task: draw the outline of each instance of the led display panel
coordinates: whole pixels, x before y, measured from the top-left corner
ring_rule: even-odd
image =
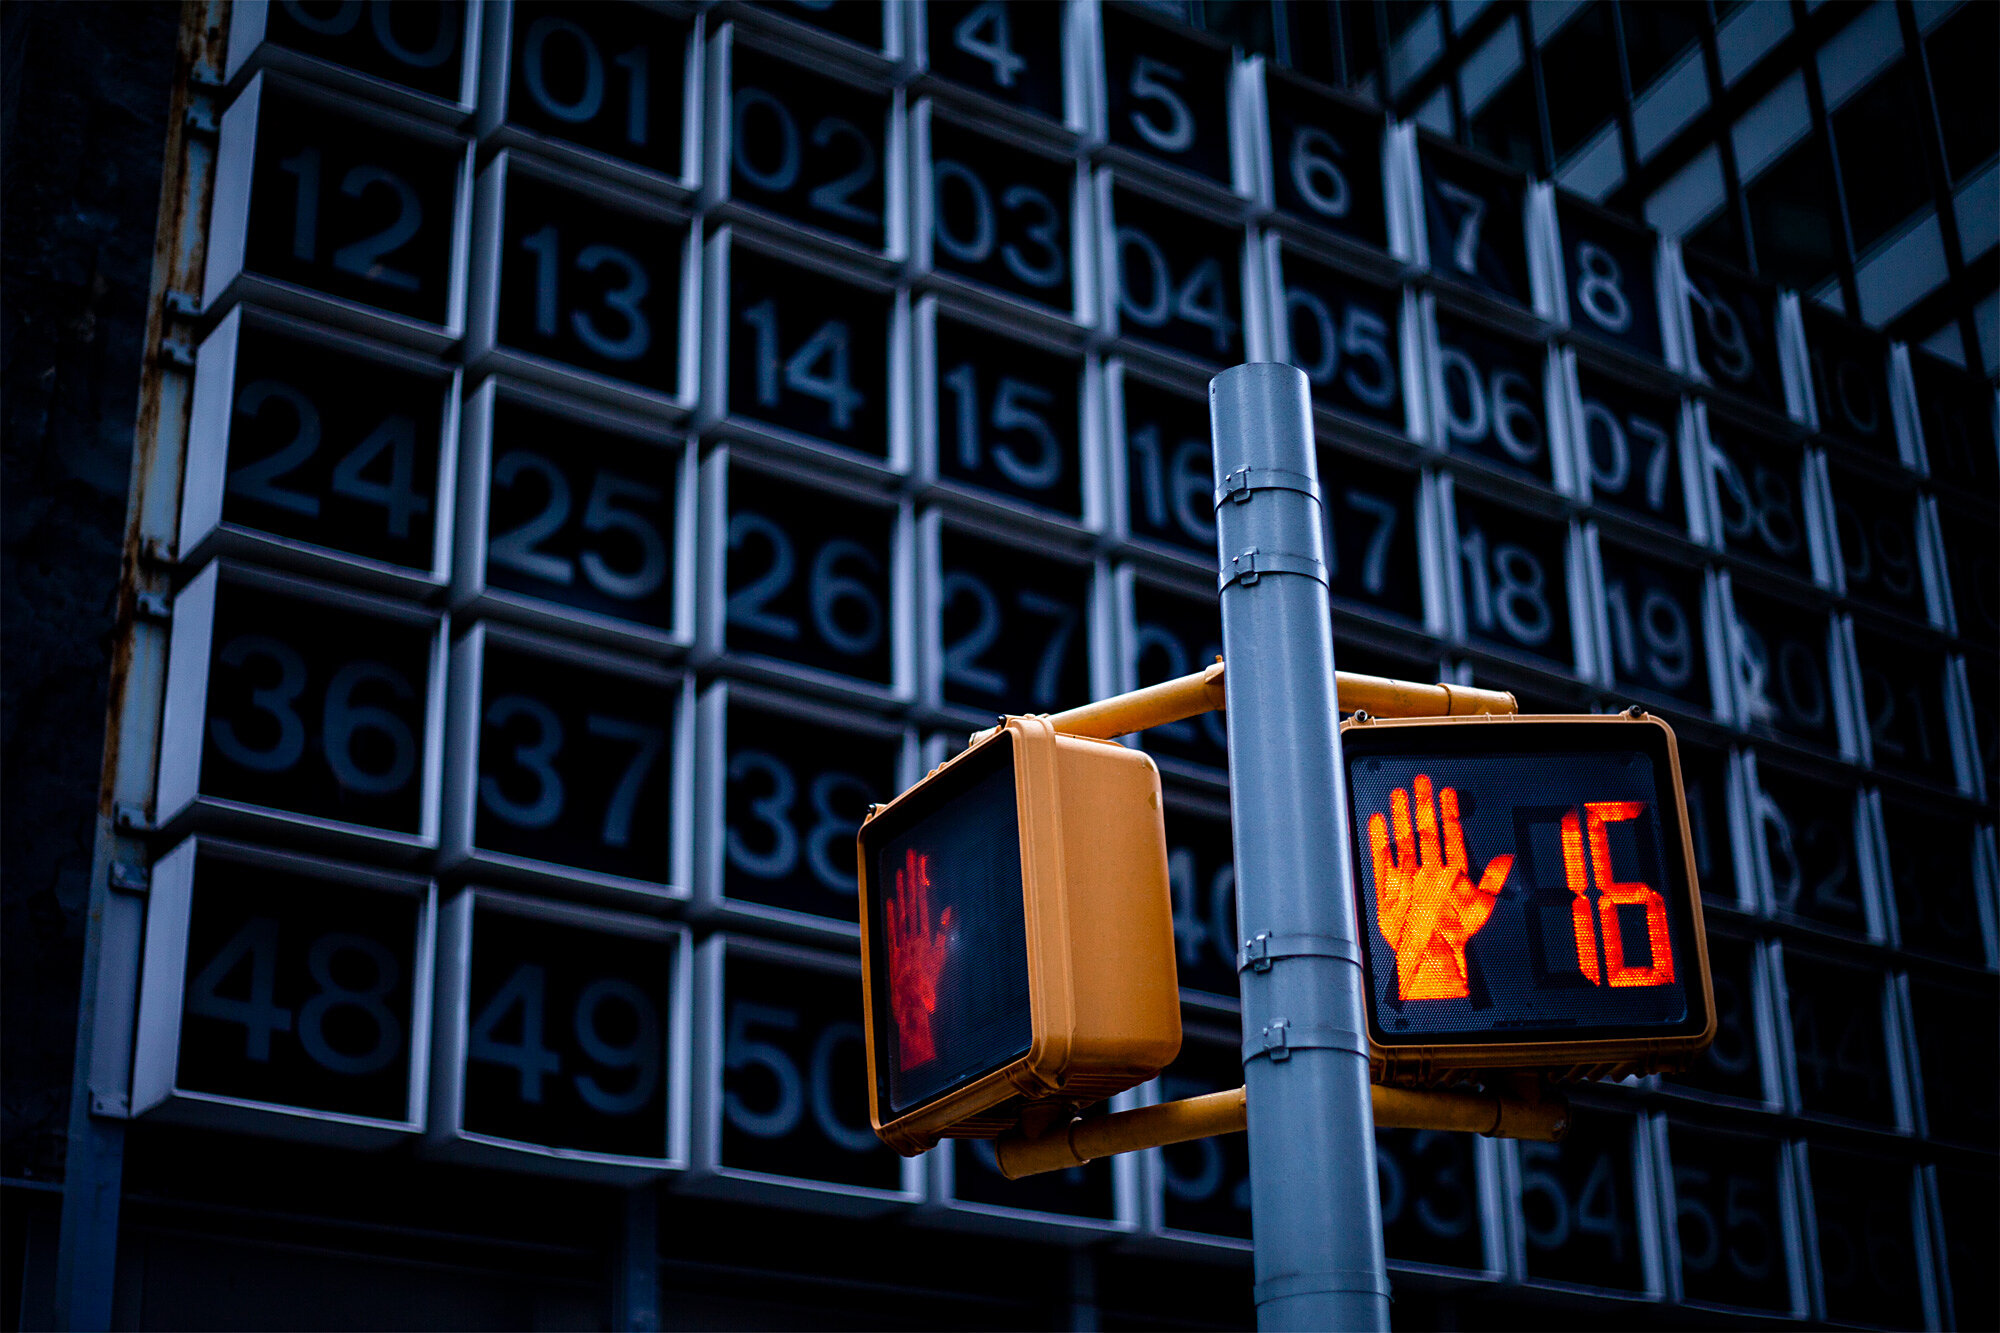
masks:
[[[1358,899],[1365,935],[1370,1035],[1376,1066],[1387,1079],[1476,1067],[1672,1067],[1690,1058],[1713,1038],[1714,1022],[1706,951],[1672,730],[1656,719],[1618,716],[1347,723],[1343,728]]]

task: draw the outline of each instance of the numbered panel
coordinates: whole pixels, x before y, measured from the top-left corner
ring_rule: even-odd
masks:
[[[1739,396],[1775,414],[1786,414],[1787,402],[1780,352],[1779,303],[1776,287],[1687,252],[1681,258],[1686,280],[1688,364],[1717,389]]]
[[[1523,178],[1421,131],[1416,140],[1422,222],[1420,233],[1427,247],[1430,270],[1441,278],[1508,307],[1529,310],[1533,304],[1526,212],[1527,186]]]
[[[553,883],[635,893],[651,899],[682,898],[688,894],[692,686],[686,677],[647,664],[481,622],[453,645],[445,831],[440,863]]]
[[[1688,495],[1706,496],[1691,465],[1701,455],[1679,401],[1670,396],[1638,388],[1580,366],[1576,370],[1578,414],[1569,436],[1575,442],[1576,468],[1592,506],[1702,541],[1708,529],[1706,500],[1699,499],[1690,507]]]
[[[1836,623],[1823,612],[1800,606],[1797,602],[1753,592],[1740,584],[1733,586],[1735,683],[1744,725],[1832,752],[1841,752],[1849,727],[1849,705],[1842,653],[1836,653]]]
[[[1083,1166],[1011,1181],[1000,1174],[993,1141],[989,1139],[946,1140],[922,1158],[928,1167],[927,1191],[931,1204],[926,1216],[938,1225],[1040,1241],[1080,1245],[1137,1230],[1139,1167],[1132,1154],[1097,1159]],[[1085,1116],[1108,1114],[1110,1103],[1100,1103]]]
[[[511,150],[502,150],[480,174],[478,194],[479,233],[475,244],[472,312],[465,353],[470,364],[512,373],[645,410],[692,408],[696,382],[696,347],[682,330],[693,327],[698,291],[695,269],[699,232],[667,209],[553,169],[531,166]]]
[[[1134,689],[1199,672],[1222,656],[1219,602],[1212,591],[1147,583],[1128,567],[1118,572],[1119,620],[1124,641],[1121,664],[1121,689]],[[1137,735],[1137,743],[1165,769],[1225,783],[1228,760],[1225,713],[1219,709],[1194,718],[1149,729]]]
[[[1781,569],[1809,582],[1822,574],[1808,513],[1817,508],[1813,495],[1813,459],[1798,443],[1776,438],[1711,412],[1705,415],[1708,464],[1715,492],[1720,543],[1724,551],[1764,566]]]
[[[901,94],[859,87],[800,64],[741,41],[738,29],[725,25],[710,44],[707,199],[804,235],[880,258],[901,259],[905,253],[905,151]]]
[[[703,419],[728,433],[814,457],[896,471],[908,467],[908,313],[905,299],[890,289],[854,283],[745,245],[727,228],[711,240],[707,260],[707,358]]]
[[[1677,742],[1699,887],[1706,902],[1735,907],[1748,907],[1755,895],[1750,879],[1738,874],[1740,836],[1743,826],[1738,759],[1726,750],[1713,748],[1683,736]]]
[[[132,1080],[132,1114],[351,1146],[383,1146],[423,1129],[436,903],[430,880],[191,837],[152,865]]]
[[[1505,652],[1523,654],[1549,662],[1565,673],[1579,668],[1572,622],[1569,530],[1562,521],[1539,519],[1494,504],[1460,489],[1451,493],[1448,506],[1452,515],[1459,633],[1469,641]]]
[[[1391,244],[1384,176],[1384,121],[1381,112],[1328,91],[1266,63],[1263,67],[1268,133],[1266,174],[1272,203],[1283,222],[1301,225],[1385,257]]]
[[[1914,976],[1908,980],[1907,1002],[1912,1006],[1909,1029],[1914,1039],[1912,1053],[1923,1087],[1926,1131],[1931,1138],[1982,1148],[1992,1145],[2000,1131],[2000,1087],[1993,1062],[1978,1057],[2000,1042],[2000,1014],[1990,987],[1967,988]]]
[[[1615,686],[1673,700],[1707,715],[1727,718],[1729,706],[1722,663],[1726,661],[1725,635],[1718,631],[1719,602],[1704,571],[1606,542],[1599,547],[1605,624],[1605,678]]]
[[[1920,352],[1912,352],[1909,357],[1925,455],[1931,476],[1943,486],[1990,507],[2000,500],[2000,448],[1996,448],[1996,394],[1992,382]]]
[[[1093,236],[1082,169],[1069,159],[1051,157],[975,131],[941,115],[926,101],[916,111],[916,246],[918,266],[945,285],[985,299],[1000,298],[1008,309],[1082,323],[1091,323],[1097,315],[1090,276]]]
[[[471,144],[440,130],[347,100],[333,101],[261,73],[252,79],[223,116],[217,159],[228,167],[216,178],[203,304],[213,311],[237,299],[261,301],[442,352],[463,333]]]
[[[1246,342],[1246,294],[1245,235],[1241,228],[1211,221],[1128,187],[1105,170],[1098,177],[1104,296],[1103,328],[1125,340],[1208,373],[1256,357],[1262,349]]]
[[[1756,765],[1755,811],[1772,910],[1780,915],[1799,918],[1859,935],[1871,934],[1878,916],[1870,909],[1866,867],[1871,843],[1866,805],[1859,803],[1853,788],[1795,774],[1766,762]]]
[[[1792,1192],[1788,1155],[1779,1141],[1671,1123],[1664,1132],[1672,1164],[1672,1224],[1676,1233],[1681,1299],[1695,1305],[1770,1311],[1796,1316],[1804,1313],[1803,1295],[1791,1292],[1791,1255],[1801,1243],[1796,1216],[1790,1203]]]
[[[692,452],[681,438],[648,423],[493,376],[467,401],[452,605],[655,652],[687,645],[693,638],[695,472]]]
[[[432,1154],[449,1159],[619,1183],[637,1183],[688,1165],[691,1014],[690,940],[686,928],[640,917],[550,904],[483,889],[467,889],[446,904],[439,939],[438,1030],[432,1069],[433,1096],[427,1145]]]
[[[1806,1149],[1816,1241],[1818,1292],[1815,1315],[1832,1321],[1887,1327],[1916,1327],[1926,1320],[1923,1274],[1929,1258],[1911,1167],[1893,1160],[1830,1148],[1816,1143]]]
[[[902,11],[906,7],[897,0],[859,0],[855,3],[834,3],[830,0],[778,0],[775,4],[754,7],[751,16],[780,30],[791,29],[791,38],[834,37],[851,50],[819,41],[843,58],[872,57],[874,65],[901,57],[903,48]]]
[[[471,111],[484,6],[446,0],[431,5],[409,5],[380,0],[335,5],[330,10],[293,0],[276,3],[245,3],[232,12],[224,79],[233,83],[246,71],[270,69],[299,73],[450,124],[462,121]]]
[[[535,151],[650,190],[688,190],[698,185],[701,162],[701,19],[639,6],[578,6],[542,0],[512,0],[488,8],[482,63],[486,90],[477,124],[480,138]]]
[[[1717,1019],[1716,1038],[1688,1070],[1664,1076],[1664,1082],[1671,1087],[1775,1110],[1781,1105],[1780,1084],[1773,1069],[1769,975],[1761,945],[1710,930],[1707,942]]]
[[[1938,513],[1945,562],[1949,570],[1958,635],[1991,653],[2000,647],[2000,525],[1992,512],[1954,504],[1939,504]]]
[[[1595,1107],[1578,1116],[1561,1143],[1517,1143],[1518,1186],[1513,1208],[1524,1254],[1526,1276],[1533,1281],[1644,1292],[1653,1286],[1645,1256],[1652,1232],[1651,1210],[1639,1208],[1639,1200],[1654,1197],[1649,1160],[1633,1117]]]
[[[1882,801],[1886,880],[1894,905],[1897,946],[1981,969],[1992,966],[1990,907],[1981,889],[1975,831],[1968,830],[1966,817],[1958,811],[1886,797]]]
[[[896,725],[723,682],[710,686],[701,701],[698,759],[697,901],[705,911],[735,919],[806,928],[851,940],[857,938],[855,836],[869,805],[891,799],[917,778],[915,735]]]
[[[1344,419],[1359,421],[1402,438],[1419,438],[1424,432],[1423,392],[1409,389],[1421,359],[1416,353],[1407,300],[1398,291],[1368,283],[1283,246],[1275,237],[1268,239],[1266,252],[1272,287],[1280,299],[1274,322],[1274,355],[1306,372],[1316,405]]]
[[[922,529],[927,588],[923,619],[927,700],[990,719],[995,713],[1044,713],[1078,705],[1106,692],[1093,656],[1102,632],[1094,567],[1086,561],[1054,558],[944,522],[942,514],[930,513]]]
[[[1507,474],[1530,478],[1547,486],[1567,490],[1570,486],[1567,465],[1558,466],[1558,451],[1552,446],[1548,402],[1548,360],[1545,345],[1496,336],[1469,322],[1440,311],[1435,316],[1436,350],[1430,390],[1438,444],[1450,453],[1480,462]]]
[[[1565,315],[1571,332],[1655,365],[1668,361],[1669,340],[1662,321],[1663,307],[1659,297],[1659,238],[1651,229],[1636,226],[1563,193],[1555,194],[1554,210],[1561,250],[1561,276]],[[1678,364],[1678,347],[1671,359]]]
[[[1178,977],[1184,999],[1210,1007],[1232,1006],[1238,998],[1237,948],[1239,943],[1230,809],[1219,795],[1198,795],[1168,786],[1164,793],[1169,876],[1173,904]]]
[[[1898,438],[1889,377],[1890,356],[1887,338],[1873,329],[1839,318],[1814,301],[1801,302],[1815,419],[1820,433],[1889,463],[1900,463],[1904,455]]]
[[[1327,448],[1322,439],[1318,456],[1330,591],[1336,607],[1351,607],[1371,619],[1391,618],[1419,627],[1428,625],[1422,544],[1421,480],[1419,474]],[[1347,670],[1347,655],[1342,648],[1342,667]]]
[[[806,486],[745,464],[718,448],[704,461],[700,653],[785,681],[840,688],[878,698],[904,698],[912,692],[910,521],[908,506],[829,483]]]
[[[422,594],[437,588],[447,573],[451,521],[450,478],[458,436],[458,372],[435,362],[360,342],[321,328],[239,307],[224,318],[203,342],[198,359],[177,550],[183,563],[196,564],[214,549]]]
[[[1064,56],[1073,24],[1073,8],[1030,0],[935,0],[915,9],[928,73],[956,95],[973,95],[1031,120],[1080,128],[1081,79]]]
[[[1933,605],[1941,609],[1943,599],[1931,594],[1926,573],[1930,543],[1924,506],[1913,488],[1884,479],[1878,472],[1863,472],[1834,461],[1828,468],[1835,535],[1845,591],[1852,599],[1917,623],[1934,623]]]
[[[1799,1108],[1806,1114],[1897,1128],[1907,1124],[1902,1072],[1891,1047],[1891,1034],[1899,1026],[1893,1016],[1893,993],[1886,977],[1874,970],[1837,963],[1787,947],[1782,959]]]
[[[1179,26],[1170,28],[1145,19],[1137,8],[1108,4],[1101,11],[1101,38],[1104,61],[1104,136],[1116,154],[1135,162],[1173,168],[1220,190],[1238,189],[1239,176],[1232,167],[1232,81],[1235,63],[1229,47]]]
[[[1943,651],[1906,635],[1857,626],[1853,635],[1869,751],[1875,769],[1955,791],[1960,786],[1951,717],[1959,711],[1949,660]]]
[[[1383,1130],[1375,1130],[1375,1154],[1386,1254],[1392,1267],[1496,1272],[1501,1267],[1498,1240],[1489,1234],[1486,1181],[1497,1168],[1489,1145],[1469,1134],[1431,1130]]]
[[[865,1038],[859,1018],[860,967],[855,960],[717,934],[698,950],[700,1008],[696,1047],[696,1116],[693,1187],[701,1192],[851,1215],[870,1215],[922,1198],[923,1162],[901,1158],[875,1135],[869,1121]]]
[[[1206,403],[1199,397],[1169,389],[1130,373],[1119,361],[1108,365],[1106,382],[1110,421],[1111,484],[1114,530],[1119,537],[1157,553],[1170,554],[1198,568],[1213,570],[1216,562],[1212,449]]]
[[[392,855],[411,855],[436,845],[443,703],[442,649],[438,617],[409,607],[320,585],[213,562],[183,588],[175,602],[155,817],[161,826],[187,819],[367,844]]]
[[[1100,526],[1100,450],[1096,447],[1098,391],[1089,368],[1080,357],[1043,344],[1026,342],[946,313],[931,299],[918,308],[918,478],[1006,518],[1055,516],[1069,525]]]

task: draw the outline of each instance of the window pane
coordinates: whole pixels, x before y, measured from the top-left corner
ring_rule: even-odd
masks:
[[[1952,180],[1958,180],[1993,156],[2000,147],[2000,123],[1993,114],[1994,70],[2000,67],[2000,7],[1987,2],[1966,4],[1925,39],[1937,108]]]
[[[1470,121],[1467,138],[1473,146],[1521,171],[1532,172],[1538,170],[1536,111],[1531,82],[1525,72],[1515,76],[1505,87],[1491,97]]]
[[[1911,85],[1910,67],[1904,63],[1864,89],[1831,117],[1857,255],[1861,254],[1931,199],[1920,145],[1924,140]]]
[[[1543,50],[1546,91],[1555,158],[1561,162],[1615,115],[1622,96],[1614,52],[1610,10],[1606,4],[1594,4],[1568,23]]]
[[[1634,91],[1643,90],[1685,51],[1696,43],[1703,19],[1703,0],[1649,0],[1649,3],[1625,6],[1619,16],[1624,30],[1625,47]]]
[[[1759,274],[1785,286],[1814,291],[1835,274],[1837,242],[1823,149],[1817,141],[1809,140],[1794,149],[1745,190],[1751,219]]]

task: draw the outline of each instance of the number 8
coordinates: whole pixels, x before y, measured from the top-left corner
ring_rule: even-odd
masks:
[[[1583,241],[1577,248],[1577,262],[1581,272],[1577,293],[1578,301],[1592,320],[1610,333],[1624,333],[1629,329],[1632,317],[1631,305],[1621,289],[1622,271],[1613,257],[1603,248]]]

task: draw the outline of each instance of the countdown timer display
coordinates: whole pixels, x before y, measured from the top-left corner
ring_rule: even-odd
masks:
[[[1379,1060],[1421,1052],[1434,1067],[1496,1065],[1606,1063],[1659,1056],[1662,1045],[1692,1052],[1707,1044],[1713,1025],[1706,958],[1672,732],[1654,718],[1514,718],[1500,724],[1348,723],[1343,738],[1369,989],[1369,1030]]]

